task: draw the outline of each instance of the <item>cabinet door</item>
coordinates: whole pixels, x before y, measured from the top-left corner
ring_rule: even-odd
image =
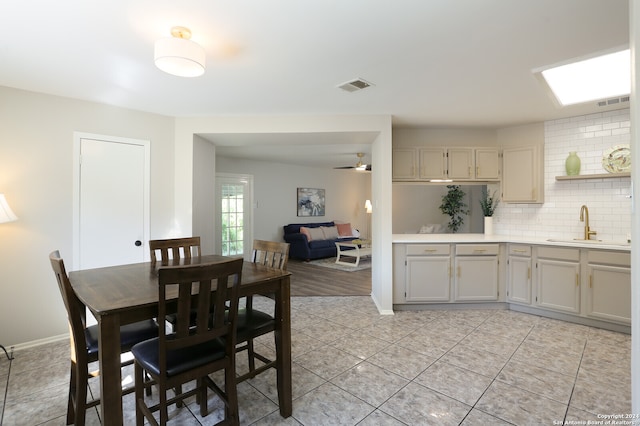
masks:
[[[498,298],[498,261],[497,256],[455,256],[455,301],[496,301]]]
[[[588,266],[589,281],[587,315],[592,317],[619,322],[627,324],[631,324],[631,269],[626,267],[590,264]]]
[[[475,168],[473,149],[469,148],[451,148],[447,150],[448,174],[448,179],[469,180],[474,178]]]
[[[477,148],[475,151],[475,178],[478,180],[499,180],[500,176],[500,171],[499,150],[492,148]]]
[[[417,178],[417,166],[416,150],[413,148],[397,148],[393,149],[392,160],[392,180],[412,180]]]
[[[532,261],[530,257],[509,256],[508,261],[508,285],[507,300],[510,302],[526,304],[531,304],[531,269]]]
[[[505,202],[520,203],[539,203],[543,202],[542,185],[540,181],[542,174],[541,157],[538,146],[529,146],[525,147],[512,147],[503,149],[502,179],[502,199]]]
[[[450,256],[415,256],[413,257],[407,257],[406,278],[406,295],[405,300],[408,302],[448,302],[450,298]]]
[[[580,286],[579,263],[567,261],[546,259],[538,259],[537,264],[537,276],[536,281],[538,294],[536,300],[537,305],[543,307],[563,312],[576,313],[580,313],[580,306],[579,302],[580,294]]]
[[[424,179],[442,179],[446,178],[446,152],[444,148],[419,148],[420,162],[419,178]]]

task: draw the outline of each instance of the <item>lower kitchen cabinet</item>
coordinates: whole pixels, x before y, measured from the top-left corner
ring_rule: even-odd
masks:
[[[405,302],[448,302],[450,299],[450,271],[451,267],[450,252],[450,248],[448,244],[432,245],[414,244],[416,245],[407,245],[405,268],[406,273],[405,284]]]
[[[630,253],[621,253],[591,250],[588,254],[587,272],[588,278],[587,303],[586,315],[590,317],[618,322],[631,325],[631,282]]]
[[[580,314],[580,253],[578,249],[550,247],[537,247],[536,280],[537,288],[536,305],[545,308],[557,311],[576,314]]]
[[[507,302],[516,303],[531,305],[532,283],[532,267],[531,246],[514,244],[509,244],[507,248],[508,255],[507,262]]]
[[[499,244],[456,244],[454,291],[454,300],[463,302],[476,301],[498,301],[498,262]]]
[[[617,330],[631,325],[631,251],[552,245],[541,245],[521,243],[482,243],[416,243],[394,244],[394,305],[463,304],[505,302],[513,309],[566,320],[573,319],[579,323]],[[502,266],[501,258],[507,266]]]

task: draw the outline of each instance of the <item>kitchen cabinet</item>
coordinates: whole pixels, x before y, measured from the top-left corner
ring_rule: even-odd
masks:
[[[537,248],[536,269],[536,284],[537,288],[536,305],[540,307],[566,313],[580,314],[580,249],[541,246]]]
[[[508,258],[507,256],[507,302],[531,305],[532,283],[532,267],[531,246],[527,245],[513,244],[509,244],[507,247]]]
[[[447,175],[449,179],[458,180],[472,180],[475,176],[475,161],[473,148],[449,148],[447,151],[447,167],[448,171]]]
[[[438,147],[404,147],[393,149],[392,180],[397,181],[429,181],[443,179],[451,179],[455,181],[500,181],[500,152],[498,148],[479,148],[457,147],[452,148]]]
[[[631,325],[631,282],[630,253],[595,250],[589,250],[587,257],[587,270],[588,282],[586,310],[586,315],[595,318],[623,323],[624,324]]]
[[[450,299],[450,277],[451,269],[450,244],[406,244],[405,277],[405,302],[448,302]]]
[[[504,147],[502,153],[503,157],[502,166],[502,201],[508,203],[544,203],[543,193],[544,183],[543,159],[542,148],[538,146],[532,145],[533,146],[511,147]]]
[[[454,300],[463,302],[472,301],[498,301],[498,264],[499,244],[456,244],[455,266],[454,293]]]
[[[447,172],[446,149],[442,148],[420,148],[419,151],[420,169],[418,178],[427,180],[436,179],[447,179]]]
[[[416,148],[396,148],[392,150],[392,180],[415,180],[417,177],[417,169],[418,171],[417,163]]]
[[[496,181],[500,180],[500,151],[496,148],[475,148],[475,177],[477,180]]]

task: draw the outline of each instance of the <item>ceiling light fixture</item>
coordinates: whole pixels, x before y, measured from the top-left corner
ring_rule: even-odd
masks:
[[[537,77],[543,79],[561,106],[565,106],[616,97],[629,94],[631,81],[630,62],[630,50],[624,50],[550,67],[533,71]]]
[[[154,57],[155,64],[160,70],[176,76],[185,77],[196,77],[205,73],[205,61],[206,55],[203,47],[196,43],[190,40],[191,36],[191,31],[187,28],[179,26],[174,26],[171,30],[172,37],[164,38],[157,40],[155,44]]]

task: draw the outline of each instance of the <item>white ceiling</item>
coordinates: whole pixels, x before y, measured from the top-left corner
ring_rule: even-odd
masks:
[[[326,0],[322,1],[288,0],[114,0],[99,2],[80,0],[1,1],[0,5],[0,85],[102,103],[171,116],[252,115],[392,114],[394,126],[469,127],[503,127],[598,111],[593,105],[559,109],[532,73],[533,69],[629,44],[628,0]],[[207,54],[207,69],[204,75],[190,80],[161,73],[153,64],[153,46],[156,39],[168,36],[171,26],[188,26]],[[335,87],[357,77],[372,82],[374,86],[351,94]],[[363,138],[349,141],[348,135],[329,134],[337,139],[335,145],[350,145],[348,154],[355,159]],[[308,154],[312,143],[288,140]],[[220,144],[229,145],[237,136],[218,137]]]

